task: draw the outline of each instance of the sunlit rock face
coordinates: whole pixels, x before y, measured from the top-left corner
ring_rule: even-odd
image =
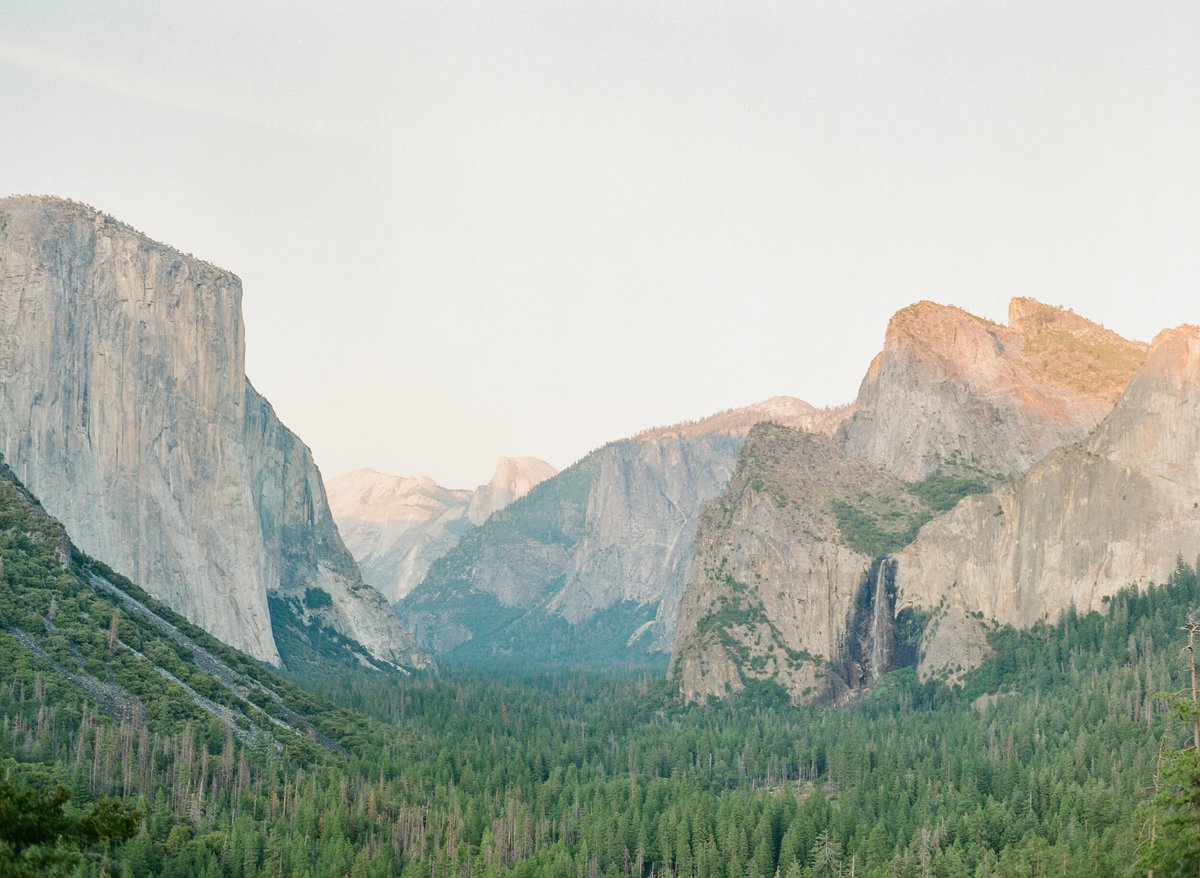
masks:
[[[889,323],[883,351],[874,359],[860,387],[854,416],[842,430],[845,451],[878,463],[900,478],[916,481],[932,473],[941,459],[960,458],[988,472],[1017,477],[1054,449],[1083,440],[1110,410],[1145,357],[1146,345],[1126,340],[1078,315],[1018,297],[1010,303],[1008,327],[993,323],[954,307],[922,302],[899,311]]]
[[[531,457],[513,458],[501,457],[498,462],[494,474],[487,484],[479,486],[471,496],[467,512],[468,519],[475,525],[480,525],[495,512],[506,507],[527,494],[535,486],[557,474],[558,470],[544,461]]]
[[[682,601],[670,672],[687,699],[728,695],[754,679],[779,681],[796,702],[838,698],[918,654],[909,622],[925,611],[935,615],[922,649],[925,667],[955,668],[975,665],[988,648],[978,619],[964,614],[948,616],[942,603],[958,573],[942,575],[951,561],[929,557],[929,569],[916,566],[917,543],[886,564],[853,537],[853,517],[839,521],[833,506],[839,502],[895,526],[884,555],[908,543],[938,510],[921,503],[912,483],[949,472],[1005,481],[1043,465],[1050,474],[1057,450],[1085,440],[1109,412],[1147,356],[1147,345],[1127,340],[1072,313],[1018,297],[1010,303],[1008,327],[926,301],[901,310],[890,320],[883,351],[871,362],[850,416],[831,439],[777,428],[758,428],[743,448],[728,491],[708,505],[699,523],[696,554]],[[1043,599],[1012,598],[1004,607],[969,602],[971,612],[1010,613],[1006,618],[1023,625],[1047,612]],[[987,540],[965,524],[945,541],[944,554],[969,567]],[[921,539],[977,507],[994,516],[1003,487],[992,494],[966,498],[951,514],[926,525]],[[1000,547],[970,568],[984,589],[992,566],[1017,563]],[[1040,489],[1049,529],[1062,486],[1046,484]],[[1032,553],[1027,536],[1011,551]],[[968,519],[976,529],[992,524],[981,516]],[[1097,485],[1098,503],[1108,489]]]
[[[0,454],[84,551],[109,564],[224,641],[264,661],[279,664],[267,601],[268,593],[302,599],[309,589],[320,589],[331,597],[315,614],[381,660],[409,666],[428,663],[377,592],[364,586],[332,523],[320,478],[307,448],[283,426],[245,377],[240,281],[230,273],[152,241],[127,226],[80,204],[45,198],[11,198],[0,201]]]
[[[428,477],[400,477],[362,468],[328,481],[329,506],[347,547],[357,560],[365,581],[379,590],[392,603],[402,600],[423,580],[431,564],[455,546],[463,534],[555,474],[555,467],[536,458],[500,458],[491,481],[473,491],[447,489],[436,484]]]
[[[1102,600],[1125,586],[1164,582],[1181,555],[1191,563],[1200,548],[1200,329],[1186,325],[1158,335],[1144,367],[1135,375],[1119,402],[1086,442],[1056,452],[1022,478],[997,488],[993,493],[967,498],[948,514],[924,527],[915,541],[898,554],[896,579],[900,603],[936,611],[923,643],[922,675],[949,674],[974,665],[985,620],[1026,627],[1043,618],[1054,619],[1070,605],[1084,611],[1101,608]]]

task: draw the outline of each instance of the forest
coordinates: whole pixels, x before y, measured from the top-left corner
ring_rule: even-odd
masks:
[[[0,481],[0,816],[36,804],[63,827],[44,838],[21,842],[9,820],[0,821],[0,873],[104,876],[564,876],[704,876],[708,878],[827,878],[831,876],[1074,876],[1196,873],[1197,789],[1186,626],[1200,604],[1196,569],[1180,559],[1168,583],[1115,595],[1102,613],[1068,613],[1053,624],[991,632],[992,656],[956,689],[897,670],[851,704],[794,707],[778,687],[762,682],[725,701],[686,706],[661,673],[491,672],[460,666],[412,676],[371,672],[329,662],[296,662],[282,676],[225,647],[70,545],[60,527],[15,482]],[[78,833],[98,813],[111,831]]]

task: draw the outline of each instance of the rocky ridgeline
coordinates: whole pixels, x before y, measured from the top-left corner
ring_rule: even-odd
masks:
[[[1011,301],[1007,328],[961,310],[924,301],[899,311],[889,323],[883,351],[872,362],[860,388],[853,418],[843,427],[841,438],[844,450],[876,463],[905,480],[919,480],[931,474],[942,460],[962,457],[986,472],[1013,477],[1024,472],[1053,449],[1084,439],[1110,410],[1145,355],[1147,345],[1129,341],[1074,314],[1019,297]]]
[[[394,603],[406,597],[424,578],[431,564],[455,546],[463,534],[558,472],[554,467],[538,458],[501,458],[490,481],[472,491],[443,488],[427,477],[399,477],[364,468],[329,480],[327,486],[330,508],[347,547],[357,560],[365,581]]]
[[[329,513],[321,480],[306,446],[282,425],[245,376],[240,282],[235,276],[153,241],[85,206],[43,197],[0,200],[0,454],[84,551],[105,562],[223,641],[267,662],[280,664],[267,596],[279,598],[307,623],[320,622],[356,642],[375,660],[411,667],[429,664],[378,592],[364,585]]]
[[[696,558],[683,600],[670,672],[688,699],[723,696],[756,679],[777,679],[797,701],[840,698],[923,653],[922,674],[972,666],[987,648],[977,616],[1022,624],[1056,613],[1073,599],[1081,608],[1135,579],[1162,578],[1175,562],[1177,541],[1144,539],[1106,574],[1113,587],[1097,586],[1097,558],[1059,570],[1062,559],[1079,548],[1054,537],[1073,501],[1117,515],[1107,501],[1127,478],[1096,471],[1097,485],[1087,486],[1073,476],[1039,485],[1061,461],[1102,454],[1067,448],[1088,438],[1121,397],[1123,402],[1094,436],[1106,435],[1159,357],[1129,382],[1146,357],[1146,349],[1076,315],[1026,299],[1013,299],[1008,326],[1000,326],[954,308],[923,302],[900,311],[889,324],[883,352],[871,363],[850,417],[831,440],[772,427],[758,427],[744,447],[728,491],[707,506],[700,522]],[[1121,556],[1119,529],[1093,519],[1070,539],[1115,543],[1105,558]],[[1127,529],[1145,528],[1163,499],[1143,487]],[[1028,593],[998,598],[994,584],[1018,577]],[[1026,485],[1028,509],[1004,497]],[[1036,526],[1029,517],[1036,503],[1045,515]]]

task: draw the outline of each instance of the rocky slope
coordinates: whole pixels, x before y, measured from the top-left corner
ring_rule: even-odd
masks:
[[[904,599],[899,625],[894,605],[900,566],[878,561],[915,539],[920,525],[950,509],[963,496],[985,492],[1001,479],[1025,472],[1053,449],[1085,439],[1115,403],[1144,357],[1147,346],[1126,340],[1078,316],[1025,299],[1013,299],[1007,328],[954,308],[923,302],[898,312],[889,324],[883,352],[870,364],[851,417],[828,443],[780,430],[763,432],[745,447],[729,492],[704,515],[697,538],[698,552],[683,601],[671,671],[686,696],[694,699],[738,689],[749,679],[780,680],[795,700],[836,697],[914,656],[914,610],[930,610],[928,596]],[[983,647],[968,631],[956,640],[964,661]],[[956,617],[944,630],[964,628]]]
[[[1015,298],[1010,304],[1007,328],[955,308],[924,301],[898,312],[889,323],[883,351],[873,361],[861,385],[853,417],[842,430],[844,449],[881,465],[900,478],[918,481],[933,472],[941,459],[960,458],[987,472],[1013,477],[1023,473],[1053,449],[1084,439],[1110,410],[1145,355],[1146,345],[1129,341],[1077,315],[1027,299]]]
[[[1085,443],[1060,450],[1017,481],[997,487],[994,493],[973,497],[922,530],[917,540],[897,555],[896,581],[900,604],[937,611],[922,643],[921,673],[945,675],[973,665],[985,647],[984,622],[1026,627],[1043,618],[1054,619],[1071,604],[1083,611],[1099,608],[1102,600],[1126,585],[1165,581],[1180,554],[1190,561],[1200,549],[1200,328],[1185,326],[1159,334],[1147,360],[1111,413]]]
[[[428,663],[376,591],[364,586],[333,525],[320,479],[307,448],[283,426],[245,378],[240,282],[235,276],[155,242],[90,208],[52,198],[11,198],[0,201],[0,452],[49,512],[61,520],[80,548],[141,583],[148,591],[225,642],[269,663],[280,664],[267,598],[276,596],[305,624],[318,621],[357,641],[373,659],[410,666]]]
[[[848,410],[822,411],[798,400],[778,397],[756,405],[728,411],[700,421],[649,430],[632,439],[608,444],[544,483],[464,536],[456,547],[432,565],[426,579],[400,604],[400,616],[428,649],[463,659],[593,664],[641,660],[670,650],[679,603],[691,562],[696,522],[703,503],[724,489],[745,435],[757,421],[776,420],[834,431]]]
[[[331,479],[327,485],[330,508],[345,543],[358,562],[364,580],[392,602],[401,600],[422,581],[432,563],[456,545],[463,534],[558,472],[552,466],[536,458],[500,458],[491,481],[473,491],[449,489],[436,485],[431,478],[396,477],[365,468]]]
[[[33,697],[19,703],[41,701],[44,714],[56,713],[68,703],[86,719],[102,721],[105,714],[128,728],[149,730],[151,735],[206,729],[211,740],[214,726],[244,745],[288,750],[290,755],[307,760],[325,758],[331,753],[347,756],[350,751],[325,733],[339,735],[338,712],[280,679],[257,662],[223,644],[99,562],[86,556],[73,546],[60,522],[50,517],[0,459],[0,517],[5,525],[0,534],[0,664],[10,685],[24,683]]]

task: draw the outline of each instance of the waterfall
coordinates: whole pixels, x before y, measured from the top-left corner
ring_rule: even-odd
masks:
[[[872,614],[869,632],[869,672],[872,680],[878,680],[885,673],[889,657],[889,643],[891,631],[891,602],[888,598],[888,573],[894,564],[892,558],[882,558],[877,566],[872,596]]]

